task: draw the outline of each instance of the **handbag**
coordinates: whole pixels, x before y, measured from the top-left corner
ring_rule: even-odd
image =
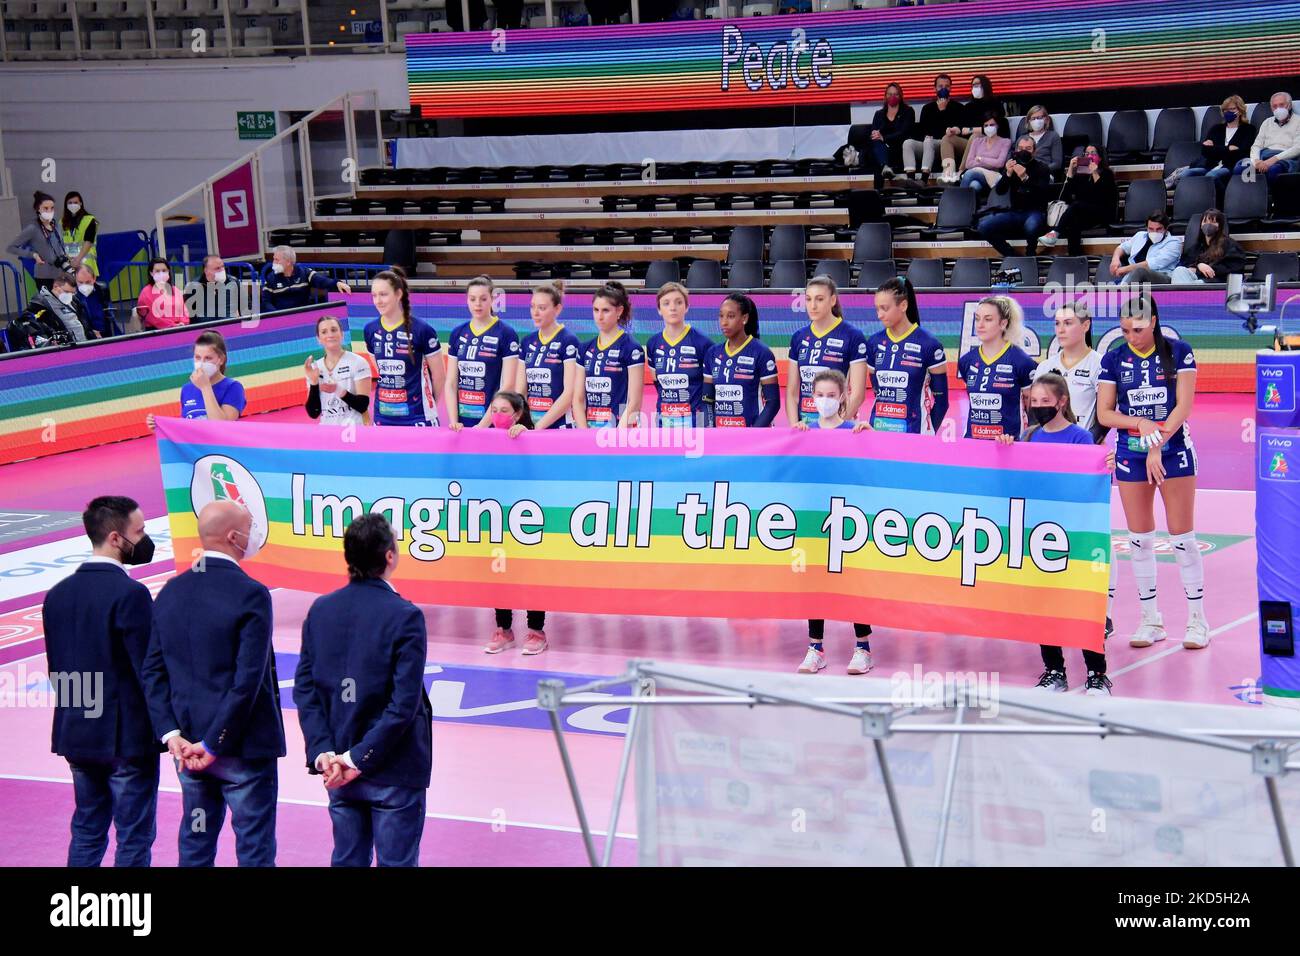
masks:
[[[1048,204],[1046,215],[1046,223],[1049,229],[1055,229],[1058,225],[1069,204],[1062,199],[1067,184],[1063,184],[1062,188],[1057,200],[1053,201]]]

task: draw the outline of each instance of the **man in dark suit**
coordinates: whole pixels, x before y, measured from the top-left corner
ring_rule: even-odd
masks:
[[[239,866],[274,866],[276,847],[277,758],[286,753],[272,643],[272,603],[268,589],[248,576],[239,566],[239,560],[256,552],[250,513],[232,500],[210,502],[198,515],[198,534],[204,552],[194,567],[167,582],[155,601],[153,630],[145,665],[146,688],[156,731],[165,742],[175,733],[196,743],[186,746],[177,767],[184,799],[179,838],[180,866],[212,866],[227,805],[230,809]]]
[[[344,536],[344,552],[350,581],[346,587],[316,599],[305,620],[293,694],[306,743],[308,770],[325,774],[335,844],[332,859],[333,866],[369,866],[375,854],[379,866],[417,866],[424,821],[426,796],[431,776],[431,707],[423,683],[427,646],[425,622],[420,610],[396,593],[389,581],[397,566],[398,552],[392,528],[383,514],[366,514],[352,521]]]
[[[115,866],[149,866],[154,835],[161,746],[152,729],[141,676],[152,622],[152,601],[146,587],[129,576],[124,566],[145,564],[152,560],[154,547],[145,530],[145,519],[135,500],[109,495],[91,500],[82,518],[94,552],[77,570],[48,591],[42,610],[50,682],[56,693],[51,750],[67,759],[73,776],[75,804],[67,866],[98,867],[106,853],[110,822],[116,825]],[[178,738],[171,746],[176,753],[185,742]]]

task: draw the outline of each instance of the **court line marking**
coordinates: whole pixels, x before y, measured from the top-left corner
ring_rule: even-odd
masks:
[[[459,822],[477,823],[491,825],[496,824],[506,828],[515,827],[578,834],[582,833],[581,828],[561,825],[516,821],[507,819],[485,818],[462,815],[426,812],[426,818]],[[17,774],[0,773],[0,780],[9,780],[72,785],[73,781],[68,779]],[[328,808],[329,802],[279,797],[277,803],[324,808]],[[160,786],[158,791],[177,794],[182,794],[180,787]],[[634,840],[638,838],[635,834],[616,832],[615,837]],[[607,831],[594,829],[590,831],[593,836],[607,836]]]
[[[1112,672],[1108,671],[1107,677],[1116,677],[1161,660],[1177,652],[1185,650],[1180,640],[1172,646],[1153,655],[1141,659]],[[1253,619],[1257,618],[1259,612],[1251,612],[1233,621],[1210,631],[1210,638],[1215,637]],[[1083,686],[1071,690],[1069,693],[1083,693]]]

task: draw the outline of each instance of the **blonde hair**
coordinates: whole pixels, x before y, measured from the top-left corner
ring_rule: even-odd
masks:
[[[843,418],[847,410],[848,388],[848,383],[844,373],[834,369],[824,369],[815,376],[812,383],[813,391],[819,382],[827,381],[836,385],[841,394],[839,413]]]
[[[1003,340],[1019,347],[1024,337],[1024,322],[1023,311],[1019,303],[1009,296],[1003,295],[992,295],[980,299],[976,306],[991,305],[997,310],[999,316],[1008,323],[1003,331]]]
[[[680,283],[675,281],[671,281],[663,284],[658,290],[656,294],[656,306],[658,307],[664,297],[674,292],[679,293],[683,298],[685,303],[689,308],[689,293],[686,287]]]
[[[1242,123],[1249,123],[1249,117],[1245,101],[1240,95],[1234,94],[1227,96],[1222,103],[1236,110],[1238,118]]]

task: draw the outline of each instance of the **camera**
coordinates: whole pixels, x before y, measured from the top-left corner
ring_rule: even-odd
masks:
[[[994,273],[991,279],[991,286],[999,286],[1008,287],[1020,284],[1023,280],[1021,268],[1011,268],[1009,269],[1001,269]]]
[[[52,265],[64,272],[73,275],[76,271],[73,267],[71,258],[65,254],[55,259]]]

